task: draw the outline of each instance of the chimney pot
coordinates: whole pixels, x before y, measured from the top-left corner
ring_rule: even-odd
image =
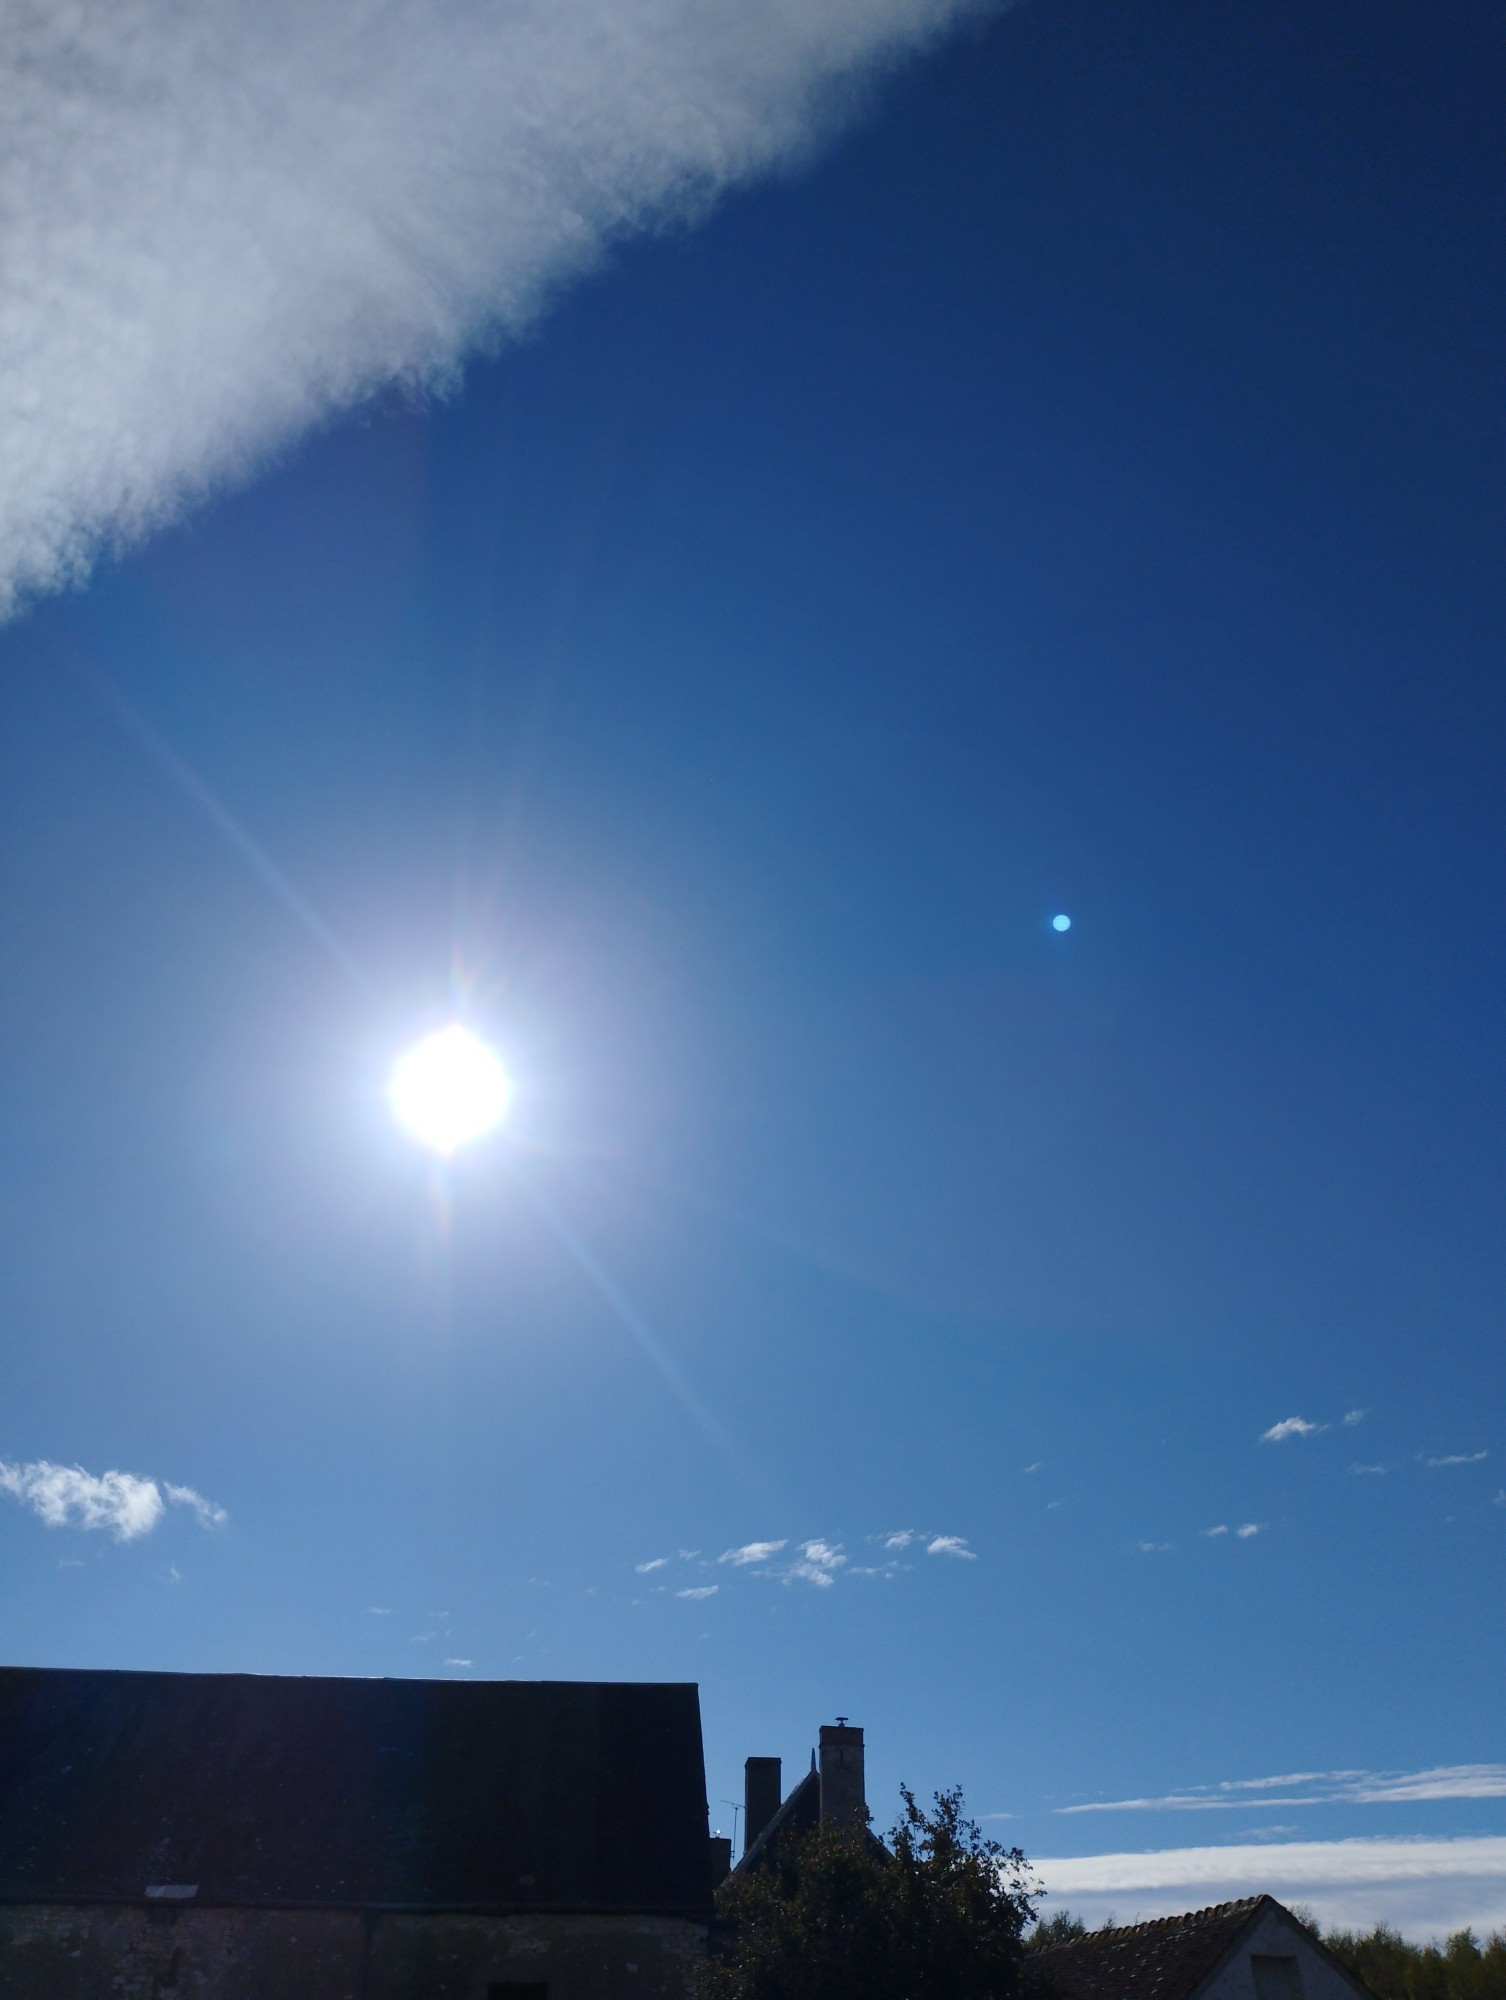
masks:
[[[841,1827],[866,1824],[868,1815],[865,1794],[863,1730],[841,1717],[835,1725],[822,1725],[819,1734],[819,1765],[822,1820]]]

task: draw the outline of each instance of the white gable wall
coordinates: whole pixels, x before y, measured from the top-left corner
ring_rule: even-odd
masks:
[[[1282,1909],[1272,1908],[1263,1912],[1252,1932],[1241,1943],[1237,1950],[1198,1991],[1197,2000],[1288,2000],[1276,1976],[1266,1992],[1258,1989],[1252,1959],[1261,1956],[1276,1959],[1295,1959],[1298,1985],[1290,1993],[1290,2000],[1356,2000],[1356,1996],[1365,1996],[1366,1989],[1314,1947],[1306,1931]]]

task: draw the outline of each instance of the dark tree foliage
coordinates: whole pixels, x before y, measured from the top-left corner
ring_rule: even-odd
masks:
[[[1498,1930],[1481,1943],[1469,1929],[1455,1933],[1443,1944],[1415,1945],[1382,1923],[1367,1933],[1331,1931],[1322,1934],[1325,1945],[1366,1984],[1377,2000],[1506,2000],[1506,1930]]]
[[[930,1814],[902,1787],[903,1809],[884,1850],[863,1827],[818,1827],[764,1871],[728,1879],[718,1897],[723,1946],[703,1972],[702,2000],[1012,2000],[1019,1991],[1023,1933],[1033,1914],[1032,1892],[1024,1855],[985,1838],[963,1813],[960,1789],[938,1794]]]
[[[1032,1951],[1046,1949],[1056,1945],[1072,1943],[1087,1935],[1087,1927],[1084,1921],[1064,1908],[1048,1918],[1042,1918],[1026,1938],[1026,1949]]]

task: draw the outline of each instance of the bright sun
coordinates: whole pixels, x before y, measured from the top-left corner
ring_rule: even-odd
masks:
[[[513,1092],[512,1082],[497,1055],[462,1025],[454,1023],[424,1038],[398,1062],[390,1083],[389,1100],[397,1119],[422,1145],[446,1157],[495,1127],[505,1114]]]

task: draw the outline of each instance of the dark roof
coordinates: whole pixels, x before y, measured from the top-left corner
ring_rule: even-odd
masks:
[[[1259,1896],[1133,1926],[1099,1930],[1066,1944],[1045,1948],[1033,1956],[1032,1969],[1040,1986],[1069,2000],[1189,2000],[1272,1898]]]
[[[741,1857],[734,1872],[750,1872],[773,1865],[785,1843],[803,1838],[821,1822],[821,1783],[814,1767],[795,1787]],[[866,1838],[872,1849],[886,1860],[891,1858],[889,1849],[865,1827]]]
[[[735,1872],[749,1872],[771,1864],[784,1840],[803,1837],[820,1822],[820,1779],[813,1768],[795,1787],[740,1858]]]
[[[692,1685],[364,1680],[14,1669],[0,1669],[0,1900],[137,1899],[164,1885],[195,1886],[198,1903],[626,1910],[705,1915],[711,1902],[698,1690]]]

